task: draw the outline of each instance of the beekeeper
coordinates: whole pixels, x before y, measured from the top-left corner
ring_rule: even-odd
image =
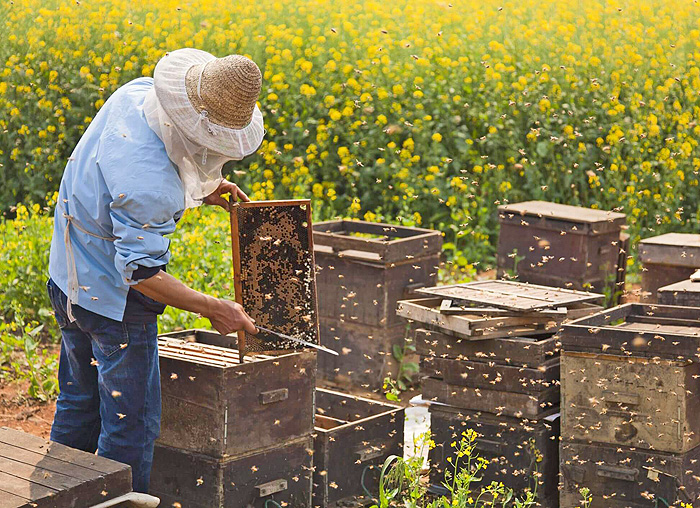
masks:
[[[104,104],[79,141],[66,166],[60,186],[50,257],[48,292],[62,335],[59,375],[60,394],[51,433],[53,441],[129,464],[132,468],[134,492],[148,491],[154,444],[160,429],[160,384],[157,345],[157,317],[168,305],[206,316],[217,331],[224,334],[239,330],[257,331],[251,319],[239,304],[195,291],[165,271],[170,258],[168,234],[172,233],[185,209],[204,203],[228,208],[227,193],[231,199],[249,201],[245,193],[234,184],[222,178],[222,166],[228,161],[243,159],[257,150],[264,136],[263,117],[256,104],[261,88],[262,75],[254,61],[236,54],[222,58],[194,49],[181,49],[165,55],[155,66],[154,78],[139,78],[119,88]]]

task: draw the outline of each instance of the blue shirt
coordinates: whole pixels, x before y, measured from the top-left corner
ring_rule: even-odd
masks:
[[[165,265],[169,260],[169,241],[165,236],[173,232],[185,206],[184,190],[176,168],[169,159],[162,142],[148,125],[142,108],[146,93],[153,87],[153,78],[139,78],[121,87],[106,101],[84,133],[68,161],[61,182],[56,209],[49,267],[50,277],[64,293],[69,294],[69,274],[64,234],[67,223],[64,213],[73,216],[78,225],[93,234],[114,240],[105,240],[84,233],[74,226],[69,229],[79,285],[77,305],[102,316],[119,321],[123,321],[129,287],[134,284],[133,273],[139,266],[147,268]]]

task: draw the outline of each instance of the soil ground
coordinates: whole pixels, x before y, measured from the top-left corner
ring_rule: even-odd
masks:
[[[55,402],[43,402],[31,399],[26,396],[29,381],[24,380],[11,382],[0,381],[0,425],[33,434],[48,440],[55,410]]]

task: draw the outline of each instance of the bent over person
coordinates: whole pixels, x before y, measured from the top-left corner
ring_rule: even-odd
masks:
[[[170,256],[168,234],[173,232],[184,210],[204,203],[229,208],[223,195],[230,193],[232,200],[249,200],[235,184],[222,179],[222,166],[228,161],[241,159],[259,149],[264,133],[262,114],[256,105],[261,88],[261,72],[255,63],[239,54],[218,59],[208,53],[193,49],[181,49],[165,55],[156,65],[153,78],[139,78],[119,88],[104,104],[79,141],[67,165],[60,185],[50,257],[48,292],[62,335],[59,375],[60,394],[51,433],[53,441],[131,465],[134,491],[146,493],[148,489],[155,441],[160,431],[160,383],[157,347],[157,317],[169,305],[206,316],[222,335],[242,329],[255,333],[254,323],[239,304],[199,293],[165,272]]]

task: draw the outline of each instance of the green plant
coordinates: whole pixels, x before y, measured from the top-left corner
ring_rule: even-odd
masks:
[[[581,494],[582,498],[582,505],[584,505],[580,508],[588,508],[590,507],[592,503],[592,499],[593,499],[589,488],[584,487],[579,489],[579,493]]]
[[[395,379],[390,376],[385,377],[383,385],[386,398],[392,401],[398,401],[401,392],[405,391],[412,385],[414,376],[419,372],[419,365],[415,362],[409,360],[409,355],[416,352],[415,345],[407,342],[402,346],[397,344],[393,344],[392,353],[399,366],[399,370]]]
[[[4,323],[0,329],[0,371],[4,378],[25,380],[29,382],[27,393],[29,397],[44,401],[54,399],[58,394],[58,384],[57,380],[58,360],[57,355],[41,345],[40,335],[44,328],[43,324],[30,323],[26,325],[12,327]]]

